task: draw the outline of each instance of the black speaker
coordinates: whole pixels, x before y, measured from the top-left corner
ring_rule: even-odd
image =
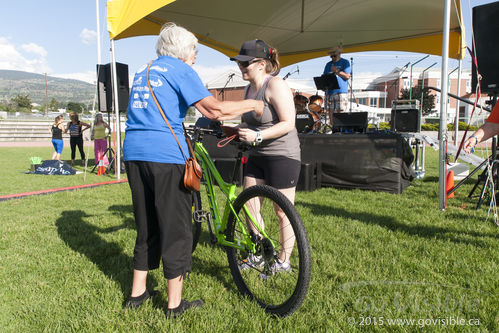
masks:
[[[99,110],[102,112],[111,112],[113,109],[112,102],[113,104],[112,93],[112,69],[111,64],[107,64],[103,65],[97,64],[98,83],[98,98]],[[118,95],[119,111],[126,111],[128,107],[129,91],[128,64],[116,63],[117,80],[118,88]]]
[[[316,189],[321,189],[321,182],[320,178],[321,174],[321,168],[320,170],[321,162],[314,162],[306,163],[302,162],[299,177],[298,183],[296,189],[298,191],[312,191]]]
[[[477,60],[479,72],[482,77],[481,82],[481,91],[487,93],[495,93],[499,92],[499,64],[498,60],[499,44],[499,2],[495,2],[489,4],[473,7],[472,22],[474,33],[474,39],[473,48]],[[477,82],[476,68],[474,63],[472,63],[472,89],[475,89]]]
[[[295,125],[296,129],[297,129],[298,133],[306,133],[312,130],[314,123],[313,116],[306,112],[296,113]]]
[[[356,132],[359,133],[365,133],[368,125],[368,112],[351,112],[349,113],[333,113],[333,132],[352,133]]]
[[[419,109],[409,108],[403,109],[391,109],[391,121],[390,123],[391,127],[391,131],[402,132],[419,132]]]

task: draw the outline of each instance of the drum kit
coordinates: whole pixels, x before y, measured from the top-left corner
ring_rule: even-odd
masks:
[[[297,129],[298,133],[305,133],[309,134],[316,133],[325,133],[331,128],[328,124],[328,111],[323,107],[324,101],[323,97],[318,95],[314,95],[309,98],[298,93],[294,96],[294,100],[296,115],[295,125]]]

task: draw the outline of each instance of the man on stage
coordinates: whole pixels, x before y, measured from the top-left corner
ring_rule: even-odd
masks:
[[[331,49],[329,53],[332,60],[325,65],[324,74],[335,73],[339,88],[332,90],[326,92],[326,97],[328,101],[328,109],[330,122],[332,126],[332,114],[335,112],[344,112],[348,107],[348,81],[351,75],[351,67],[350,63],[347,59],[341,58],[342,49],[339,45]]]

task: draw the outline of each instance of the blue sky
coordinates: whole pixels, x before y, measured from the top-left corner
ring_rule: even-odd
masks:
[[[95,81],[95,66],[97,62],[97,42],[96,1],[56,0],[43,1],[35,0],[14,1],[0,0],[1,7],[0,16],[1,27],[0,32],[0,69],[20,70],[54,76],[80,79],[90,82]],[[354,58],[354,74],[358,77],[371,73],[387,74],[395,65],[401,67],[410,61],[414,63],[425,55],[416,53],[378,52],[365,52],[361,53],[343,54],[346,59]],[[122,39],[115,43],[116,51],[116,60],[129,65],[130,75],[142,64],[155,57],[154,47],[156,38],[152,36]],[[195,68],[205,82],[235,66],[223,54],[200,45]],[[283,76],[299,67],[300,72],[292,74],[289,79],[309,80],[321,74],[328,57],[321,57],[284,68],[280,71]],[[109,41],[105,20],[106,16],[105,1],[100,0],[100,37],[102,48],[102,63],[110,63]],[[466,28],[466,40],[470,46],[471,37],[471,19],[470,8],[495,1],[462,0],[463,18]],[[431,56],[417,65],[424,68],[436,61],[440,62],[440,57]],[[469,69],[472,63],[468,55],[463,62],[463,69]],[[456,60],[449,60],[449,71],[458,66]]]

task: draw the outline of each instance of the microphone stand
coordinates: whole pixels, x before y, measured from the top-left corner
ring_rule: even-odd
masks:
[[[350,58],[351,62],[351,71],[350,76],[351,74],[350,81],[350,114],[352,111],[353,93],[353,57]]]
[[[283,80],[285,80],[291,75],[295,73],[298,73],[299,75],[299,68],[298,65],[296,70],[292,72],[288,72],[283,78]]]
[[[232,79],[235,74],[233,73],[231,74],[229,74],[228,79],[223,88],[220,90],[219,95],[223,96],[222,97],[222,101],[224,101],[225,95],[225,90],[228,84]]]

